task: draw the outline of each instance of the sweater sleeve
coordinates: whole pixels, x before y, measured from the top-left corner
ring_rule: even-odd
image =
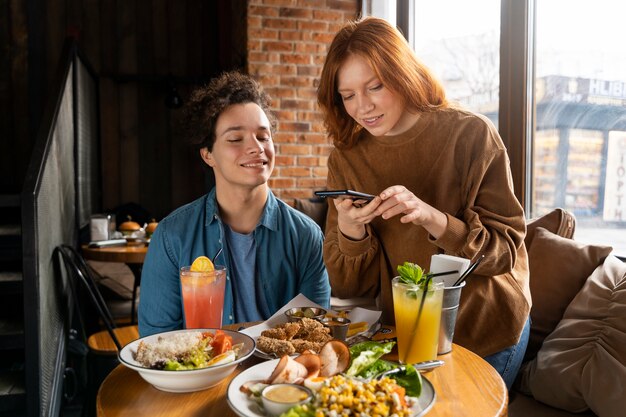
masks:
[[[466,176],[462,191],[465,199],[463,210],[454,216],[448,214],[448,227],[442,236],[432,242],[443,249],[447,253],[471,259],[483,254],[487,255],[476,272],[482,275],[494,276],[510,272],[515,265],[518,249],[523,245],[525,233],[525,219],[522,208],[514,194],[508,156],[499,136],[493,127],[483,131],[487,137],[474,141],[475,146],[463,158]]]
[[[333,295],[341,298],[358,297],[375,297],[379,291],[380,281],[380,271],[378,260],[380,247],[379,242],[371,227],[366,224],[366,237],[358,241],[351,240],[343,235],[339,230],[337,222],[337,211],[333,202],[329,200],[326,227],[326,234],[323,249],[323,254],[328,273]],[[329,170],[327,185],[329,189],[350,189],[349,181],[342,177],[341,169],[332,154],[328,162]]]

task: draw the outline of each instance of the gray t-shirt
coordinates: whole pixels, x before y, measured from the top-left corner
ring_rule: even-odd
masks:
[[[256,266],[256,246],[253,233],[247,234],[241,234],[232,230],[228,225],[224,224],[226,243],[229,253],[231,261],[231,283],[233,287],[234,303],[234,321],[238,323],[263,320],[266,315],[262,313],[268,309],[265,301],[262,297],[263,291],[257,291]]]

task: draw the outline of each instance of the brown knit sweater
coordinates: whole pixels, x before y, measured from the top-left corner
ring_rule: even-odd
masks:
[[[436,240],[421,226],[400,223],[398,216],[385,220],[379,217],[366,226],[367,236],[361,241],[350,240],[340,233],[337,226],[337,212],[333,204],[329,204],[324,254],[333,294],[339,297],[378,297],[383,323],[394,324],[391,282],[399,265],[408,260],[428,269],[432,254],[442,253],[472,259],[484,254],[485,258],[464,287],[453,341],[484,357],[517,343],[531,307],[526,249],[524,244],[525,222],[523,210],[514,194],[506,149],[493,124],[485,117],[457,109],[445,109],[430,113],[421,113],[418,122],[407,132],[394,136],[374,137],[364,130],[357,146],[347,150],[334,149],[329,158],[328,189],[351,189],[376,195],[391,185],[404,185],[419,198],[446,214],[448,218],[447,230]]]

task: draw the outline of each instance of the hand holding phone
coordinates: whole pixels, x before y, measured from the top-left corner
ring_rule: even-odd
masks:
[[[351,190],[326,190],[322,191],[315,191],[314,194],[320,197],[329,198],[349,198],[353,200],[365,200],[369,202],[375,198],[375,196],[370,194],[355,191]]]

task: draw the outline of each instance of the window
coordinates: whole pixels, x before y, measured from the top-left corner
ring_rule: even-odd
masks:
[[[500,0],[476,0],[469,2],[465,0],[457,0],[425,1],[416,1],[413,24],[409,26],[409,38],[417,55],[438,77],[443,84],[449,99],[473,111],[487,115],[497,126],[498,120],[499,94],[499,64]],[[445,20],[436,16],[446,16]]]
[[[626,37],[626,26],[622,21],[626,11],[626,5],[612,0],[478,0],[471,2],[460,0],[443,0],[436,2],[421,0],[363,0],[363,15],[373,14],[398,23],[418,55],[441,79],[450,98],[469,109],[486,115],[498,126],[510,155],[516,193],[524,205],[528,218],[538,217],[555,207],[564,207],[577,216],[576,240],[613,246],[617,255],[626,257],[626,51],[621,44]],[[377,14],[382,4],[388,5],[385,13]],[[394,3],[397,16],[389,8]],[[378,2],[378,10],[369,6]]]
[[[386,20],[392,24],[396,25],[396,12],[397,14],[396,1],[394,0],[364,0],[362,3],[362,14],[365,16],[374,16],[382,18]]]
[[[610,0],[536,0],[536,72],[535,85],[536,119],[532,145],[530,213],[533,217],[541,215],[557,205],[573,212],[577,217],[576,239],[613,246],[617,254],[626,256],[626,51],[623,47],[623,40],[626,36],[623,21],[626,5]]]

